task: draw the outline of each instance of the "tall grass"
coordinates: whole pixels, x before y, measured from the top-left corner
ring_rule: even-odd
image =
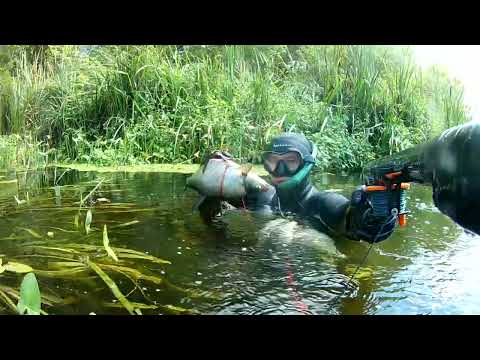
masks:
[[[249,161],[257,161],[261,150],[273,135],[285,130],[300,131],[318,143],[320,150],[319,164],[322,168],[353,170],[375,157],[391,153],[423,141],[445,128],[468,120],[461,85],[450,80],[446,74],[437,71],[423,72],[416,66],[408,48],[373,46],[185,46],[182,52],[173,46],[101,46],[84,55],[75,47],[53,47],[51,58],[43,61],[29,60],[26,52],[16,51],[14,71],[3,72],[0,88],[0,129],[3,134],[22,134],[27,128],[40,142],[48,138],[62,160],[106,164],[159,163],[163,162],[186,163],[199,161],[203,153],[219,148],[226,148],[235,155]]]

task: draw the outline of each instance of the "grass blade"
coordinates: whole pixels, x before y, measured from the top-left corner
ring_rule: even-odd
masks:
[[[155,309],[159,307],[155,305],[149,305],[141,303],[132,302],[131,304],[137,309]],[[119,308],[123,306],[121,304],[113,303],[103,303],[103,306],[108,307],[115,308]]]
[[[34,271],[30,266],[24,264],[13,262],[9,262],[2,267],[4,267],[6,271],[18,273],[28,273]]]
[[[124,274],[128,274],[134,278],[136,280],[144,280],[149,281],[158,285],[164,284],[165,281],[161,277],[153,276],[146,275],[139,271],[135,269],[123,266],[119,266],[106,264],[100,264],[98,265],[102,268],[109,269]]]
[[[16,313],[18,312],[17,307],[6,293],[1,290],[0,291],[0,299],[7,305]]]
[[[138,313],[133,306],[123,294],[113,280],[96,264],[87,259],[87,265],[101,277],[101,278],[110,289],[114,295],[131,315]]]
[[[136,220],[133,221],[117,225],[112,226],[111,229],[126,227],[132,225],[140,223],[140,221]]]
[[[85,222],[85,228],[87,236],[90,231],[90,227],[92,220],[92,213],[90,209],[87,212]]]
[[[20,228],[23,230],[27,232],[34,237],[40,239],[42,239],[42,236],[38,234],[38,233],[31,229],[25,228]]]
[[[171,262],[157,257],[155,257],[135,250],[129,249],[113,247],[115,248],[111,248],[116,252],[118,258],[133,258],[142,259],[154,262],[160,264],[171,264]],[[87,251],[95,252],[99,250],[99,246],[92,245],[86,244],[66,244],[65,247],[70,248],[76,249],[75,248],[83,249]],[[136,256],[130,256],[129,254],[134,255]]]
[[[116,261],[118,261],[118,259],[115,253],[109,245],[109,241],[108,236],[107,227],[108,226],[104,225],[103,234],[103,244],[106,251],[108,255]]]
[[[80,209],[81,207],[85,202],[95,191],[100,186],[104,180],[105,179],[101,179],[98,183],[85,198],[81,199],[80,205]]]
[[[39,276],[43,276],[53,278],[59,278],[61,279],[69,277],[78,277],[77,275],[82,273],[86,274],[88,272],[88,268],[84,266],[85,267],[80,267],[69,269],[57,270],[53,271],[45,270],[35,270],[35,271]]]
[[[134,254],[122,252],[118,254],[119,259],[120,258],[124,258],[141,259],[146,260],[160,264],[171,264],[171,262],[169,261],[160,259],[153,256],[142,254]]]

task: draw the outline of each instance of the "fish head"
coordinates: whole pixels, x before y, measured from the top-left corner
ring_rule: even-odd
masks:
[[[244,181],[245,187],[247,192],[265,192],[269,190],[271,186],[263,179],[259,176],[253,172],[248,172],[248,173],[244,175]]]

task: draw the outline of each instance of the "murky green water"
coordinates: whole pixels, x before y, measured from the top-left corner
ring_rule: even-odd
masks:
[[[411,214],[406,228],[398,228],[390,239],[374,246],[365,264],[356,274],[357,286],[347,288],[347,280],[368,251],[368,244],[341,239],[334,241],[299,223],[275,217],[268,217],[241,210],[231,212],[212,226],[205,226],[197,215],[190,212],[197,195],[190,191],[184,192],[186,174],[70,172],[63,176],[54,188],[54,180],[62,173],[59,169],[55,175],[2,173],[2,180],[18,179],[18,183],[0,184],[0,254],[4,261],[21,261],[35,267],[48,267],[52,263],[37,260],[35,251],[26,251],[27,246],[47,244],[60,247],[68,242],[102,246],[102,227],[107,224],[111,247],[126,247],[171,261],[170,265],[138,261],[139,268],[151,275],[164,278],[184,291],[141,280],[137,289],[127,276],[111,276],[130,301],[153,306],[168,305],[194,310],[202,314],[480,314],[480,264],[477,259],[480,252],[480,239],[466,234],[432,205],[430,188],[414,185],[409,192],[409,207]],[[50,314],[127,314],[126,309],[108,307],[105,303],[118,303],[109,288],[93,272],[86,277],[56,278],[37,275],[41,291],[57,296],[62,302],[43,308]],[[105,179],[94,198],[106,198],[111,202],[91,204],[94,231],[87,236],[81,226],[77,228],[74,224],[81,192],[84,198],[101,179]],[[319,189],[332,189],[348,196],[358,183],[358,179],[320,175],[314,178]],[[0,285],[19,286],[22,276],[4,273],[0,277]],[[166,314],[165,308],[142,309],[143,314]],[[13,195],[26,200],[26,191],[30,202],[18,205]],[[123,227],[113,227],[133,221],[139,222]],[[198,296],[194,296],[187,290],[195,290]],[[26,228],[40,235],[34,237]]]

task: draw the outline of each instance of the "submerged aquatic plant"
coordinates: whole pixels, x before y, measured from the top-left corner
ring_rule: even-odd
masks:
[[[145,281],[160,285],[193,297],[208,297],[208,294],[203,294],[197,291],[181,288],[172,284],[162,276],[150,274],[138,268],[139,260],[164,265],[172,264],[169,261],[131,249],[100,246],[85,244],[62,244],[58,246],[43,244],[28,244],[19,248],[31,255],[17,255],[27,261],[34,256],[37,264],[34,269],[29,265],[11,261],[0,267],[0,272],[7,271],[18,273],[29,273],[22,285],[18,309],[28,313],[39,312],[33,305],[37,304],[35,286],[34,273],[40,277],[59,279],[81,280],[90,278],[92,274],[97,275],[104,283],[115,297],[130,314],[141,314],[141,308],[150,308],[147,304],[137,307],[128,300],[128,295],[123,294],[113,279],[111,275],[119,274],[127,278],[134,285],[129,294],[136,290],[143,291],[138,282]],[[12,293],[16,298],[14,288],[10,288],[7,294],[0,285],[0,300],[8,305],[12,309]],[[45,260],[46,269],[38,263],[39,259]],[[190,312],[186,309],[177,308],[179,313]],[[111,252],[116,253],[116,260],[112,259]],[[161,309],[161,305],[155,305],[155,308]],[[22,301],[22,288],[24,296]]]
[[[92,220],[92,213],[90,209],[89,209],[86,214],[85,223],[85,229],[87,236],[90,231],[90,227]]]
[[[42,230],[20,226],[14,227],[10,235],[0,239],[8,256],[0,258],[0,274],[0,302],[12,313],[18,313],[17,301],[24,312],[38,312],[32,301],[26,299],[20,302],[21,293],[16,284],[18,274],[33,273],[25,280],[27,284],[33,284],[32,276],[49,280],[81,285],[86,284],[107,297],[102,300],[106,308],[122,308],[131,314],[140,314],[144,311],[158,311],[164,313],[192,313],[192,311],[169,303],[162,304],[151,301],[142,287],[144,282],[168,289],[175,293],[192,298],[214,297],[214,294],[182,288],[171,283],[162,275],[149,269],[171,265],[170,261],[139,251],[119,246],[113,246],[109,235],[110,229],[124,229],[139,223],[138,219],[112,225],[102,222],[102,212],[128,214],[152,209],[136,209],[134,204],[97,201],[104,198],[94,194],[97,190],[103,195],[99,181],[90,181],[79,187],[67,185],[55,190],[54,202],[62,189],[70,194],[62,194],[62,206],[49,206],[33,196],[29,204],[19,207],[14,205],[9,208],[16,214],[33,213],[38,214],[37,219],[45,223],[47,229]],[[60,297],[45,285],[41,294],[41,304],[45,307],[60,307],[69,305],[74,301],[80,301],[78,296],[69,295],[65,298]],[[84,185],[93,188],[84,199],[96,199],[88,204],[87,216],[81,215],[85,210],[86,201],[80,203],[80,210],[75,201],[79,193],[85,190]],[[51,212],[72,212],[64,219],[65,225],[51,226]],[[96,206],[96,221],[103,232],[93,226],[92,208]],[[119,304],[110,303],[108,294],[112,294]],[[83,231],[87,224],[90,231]],[[40,314],[46,314],[45,310],[41,309]],[[73,225],[70,219],[74,216]],[[128,284],[122,283],[125,278]]]
[[[20,291],[20,298],[17,307],[19,314],[21,315],[25,314],[25,312],[29,315],[40,315],[41,307],[41,298],[39,286],[34,273],[30,271],[24,278],[21,284]]]
[[[0,302],[4,303],[11,308],[11,310],[16,311],[21,315],[27,314],[28,315],[40,315],[40,313],[46,314],[41,308],[41,296],[38,283],[32,268],[25,264],[10,261],[2,266],[2,260],[0,257],[0,274],[6,271],[14,273],[27,273],[24,277],[20,286],[20,293],[16,292],[14,289],[6,287],[0,285]],[[17,304],[15,307],[12,297],[19,299]]]
[[[109,241],[108,236],[107,227],[108,226],[104,225],[103,236],[103,244],[106,251],[108,255],[116,261],[118,262],[118,258],[115,253],[109,245]]]

